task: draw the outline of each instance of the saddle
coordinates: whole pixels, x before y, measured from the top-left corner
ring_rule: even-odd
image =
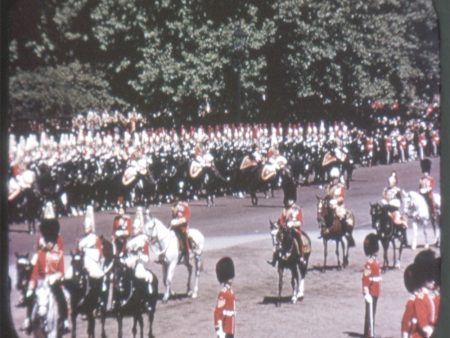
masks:
[[[189,174],[191,178],[196,178],[199,176],[203,169],[203,166],[199,163],[195,161],[192,161],[189,168]]]
[[[242,171],[248,168],[257,166],[257,161],[252,159],[248,156],[245,156],[242,161],[240,166],[240,170]]]

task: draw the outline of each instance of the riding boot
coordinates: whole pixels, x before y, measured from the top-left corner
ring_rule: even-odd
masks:
[[[276,250],[273,254],[273,256],[271,261],[269,260],[268,259],[267,263],[274,267],[276,266],[277,257],[277,253]]]
[[[68,305],[65,299],[62,289],[60,285],[57,284],[52,286],[53,293],[55,296],[57,303],[58,303],[59,313],[60,318],[63,324],[63,334],[66,334],[70,332],[70,330],[68,320]]]

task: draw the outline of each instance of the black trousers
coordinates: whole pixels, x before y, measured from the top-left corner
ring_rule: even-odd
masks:
[[[377,303],[378,297],[372,297],[372,303],[365,301],[365,314],[364,333],[364,337],[367,338],[371,337],[375,337],[375,318]],[[372,327],[374,332],[370,332]],[[372,314],[372,319],[371,316],[371,312]]]

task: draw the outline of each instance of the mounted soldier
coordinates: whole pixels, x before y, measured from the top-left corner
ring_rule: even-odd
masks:
[[[189,227],[189,223],[191,215],[191,211],[189,206],[187,202],[183,201],[178,201],[173,205],[172,210],[172,219],[170,223],[170,226],[174,231],[177,236],[179,241],[179,245],[182,253],[180,259],[180,261],[184,255],[185,259],[189,259],[190,248],[190,244],[188,236]]]
[[[331,183],[327,186],[326,191],[326,199],[328,199],[330,203],[330,207],[333,209],[335,214],[345,227],[350,228],[354,228],[354,219],[353,215],[351,211],[346,209],[345,204],[344,206],[346,189],[344,185],[340,181],[340,172],[337,167],[333,167],[330,171]],[[352,233],[349,229],[347,232]]]
[[[303,246],[301,232],[301,228],[303,225],[303,214],[301,208],[297,205],[296,205],[294,200],[290,199],[285,202],[285,205],[278,220],[278,229],[276,237],[278,242],[279,240],[280,232],[290,230],[294,239],[293,244],[297,253],[300,257],[300,261],[304,259]],[[268,264],[275,266],[278,256],[283,253],[281,251],[281,245],[277,242],[273,256],[272,261],[267,261]]]
[[[132,233],[132,221],[129,215],[125,214],[123,207],[119,208],[119,214],[114,218],[113,223],[113,229],[112,238],[114,246],[114,249],[117,254],[123,253],[126,246],[127,240]]]
[[[129,269],[134,272],[134,276],[137,280],[146,284],[148,289],[148,294],[152,294],[153,292],[152,286],[153,274],[143,266],[149,262],[149,242],[147,237],[144,233],[144,221],[143,208],[139,206],[136,211],[136,216],[133,223],[133,234],[128,239],[126,245],[126,256],[125,263]]]
[[[62,236],[59,236],[60,225],[55,216],[52,204],[47,204],[44,214],[44,218],[40,226],[42,241],[39,240],[40,246],[34,259],[34,265],[29,284],[26,298],[30,299],[33,295],[39,281],[40,282],[48,282],[58,304],[59,315],[60,319],[63,324],[63,333],[70,332],[68,320],[68,306],[62,288],[61,282],[64,277],[64,257]],[[22,328],[29,334],[31,330],[31,320],[32,310],[30,306],[27,310],[27,317]]]
[[[423,159],[420,163],[422,172],[423,174],[419,182],[419,191],[426,201],[429,209],[431,221],[434,227],[436,221],[435,203],[433,195],[433,190],[436,184],[434,178],[430,175],[431,165],[431,161],[428,159]]]
[[[408,227],[407,220],[400,212],[401,202],[401,189],[397,185],[398,182],[396,173],[394,171],[388,179],[388,187],[384,188],[383,193],[383,197],[381,203],[386,209],[394,225],[402,229],[406,229]]]

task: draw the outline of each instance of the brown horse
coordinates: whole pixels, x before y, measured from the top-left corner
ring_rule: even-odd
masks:
[[[283,273],[286,268],[291,271],[291,283],[293,291],[291,302],[295,304],[299,300],[303,300],[304,296],[304,282],[307,271],[308,264],[311,251],[311,241],[308,235],[302,231],[301,235],[303,258],[300,254],[298,247],[299,243],[296,244],[292,229],[285,227],[279,227],[277,223],[270,221],[270,225],[273,243],[273,244],[279,248],[279,253],[276,258],[278,266],[278,274],[279,278],[278,291],[278,299],[281,299],[282,288],[283,284]],[[279,301],[275,304],[279,307]],[[299,272],[301,278],[299,278]]]
[[[327,253],[327,243],[330,239],[336,242],[336,246],[337,268],[340,269],[348,266],[349,248],[355,245],[354,240],[352,236],[353,226],[348,226],[345,221],[340,220],[335,211],[330,205],[330,199],[326,197],[322,199],[317,196],[317,219],[324,246],[324,262],[322,271],[325,271],[326,267]],[[343,255],[343,264],[341,265],[339,250],[339,244],[341,244]],[[355,224],[353,213],[350,217],[352,218],[352,224]]]

